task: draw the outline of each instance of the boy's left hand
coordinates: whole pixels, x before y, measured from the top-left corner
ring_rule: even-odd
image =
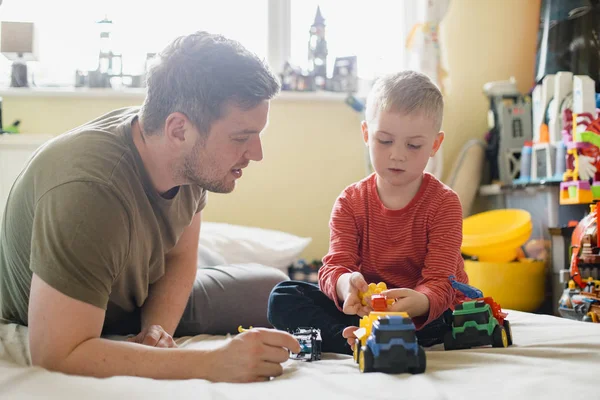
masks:
[[[381,294],[385,296],[389,299],[395,299],[394,303],[388,307],[388,311],[399,312],[407,312],[411,318],[426,315],[429,311],[429,298],[424,294],[408,288],[401,288],[397,289],[390,289],[382,292]]]

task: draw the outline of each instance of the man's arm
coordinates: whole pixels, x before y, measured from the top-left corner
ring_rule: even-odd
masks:
[[[294,352],[301,351],[298,343],[289,333],[272,330],[260,329],[238,335],[219,348],[212,350],[165,349],[99,338],[105,313],[103,309],[66,296],[46,283],[34,274],[32,280],[29,307],[29,336],[31,357],[33,365],[69,374],[102,377],[122,375],[147,377],[157,379],[206,379],[212,381],[242,382],[263,381],[282,374],[282,363],[288,359],[288,349]]]
[[[196,277],[198,244],[201,220],[201,213],[199,212],[194,217],[191,224],[186,228],[175,246],[165,257],[165,274],[149,288],[149,294],[142,308],[142,331],[153,325],[160,325],[169,335],[173,335],[185,308]]]
[[[29,338],[32,363],[45,368],[71,374],[105,377],[119,375],[145,376],[158,379],[204,377],[210,376],[207,367],[213,362],[198,362],[204,357],[209,358],[209,352],[162,349],[125,342],[112,341],[100,338],[105,313],[103,309],[68,297],[47,284],[34,274],[32,279],[29,309]]]

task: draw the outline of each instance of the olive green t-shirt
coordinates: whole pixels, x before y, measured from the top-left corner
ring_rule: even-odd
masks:
[[[32,273],[36,274],[49,285],[68,296],[106,310],[105,326],[141,306],[147,298],[149,285],[157,281],[165,272],[165,255],[174,247],[183,231],[191,223],[193,216],[205,206],[207,192],[199,186],[180,186],[169,199],[160,196],[153,186],[131,137],[131,124],[137,116],[138,108],[124,108],[112,112],[51,140],[35,153],[13,185],[6,206],[0,232],[0,316],[16,323],[28,325],[28,304]]]

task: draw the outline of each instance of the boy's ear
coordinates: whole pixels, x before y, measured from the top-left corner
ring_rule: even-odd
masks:
[[[366,120],[363,120],[361,123],[361,127],[364,143],[368,146],[369,133],[368,132],[368,124]]]
[[[430,154],[430,157],[436,156],[435,155],[439,149],[444,139],[444,133],[445,132],[441,131],[436,135],[436,137],[434,141],[432,150]]]

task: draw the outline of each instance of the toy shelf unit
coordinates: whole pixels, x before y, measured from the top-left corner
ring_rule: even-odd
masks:
[[[600,322],[600,274],[600,239],[598,232],[599,213],[596,204],[590,204],[590,213],[579,221],[571,234],[570,241],[570,259],[568,263],[563,262],[563,268],[569,267],[560,271],[560,275],[564,290],[557,304],[559,314],[566,318],[590,322]]]
[[[490,169],[490,181],[508,184],[520,178],[521,159],[524,143],[532,141],[532,111],[531,98],[520,93],[516,86],[516,81],[512,78],[508,81],[501,81],[489,82],[484,85],[483,91],[489,97],[490,107],[488,111],[488,118],[487,149],[486,154]]]
[[[570,72],[563,71],[556,74],[546,75],[543,79],[532,91],[532,97],[533,141],[524,143],[521,156],[520,175],[514,182],[519,184],[531,182],[560,182],[578,179],[568,178],[573,168],[573,154],[577,165],[577,153],[581,153],[580,149],[590,147],[573,139],[573,125],[575,125],[575,131],[583,129],[596,117],[596,102],[595,83],[589,76],[581,75],[574,75]],[[571,204],[577,201],[576,197],[569,195],[569,186],[571,195],[579,189],[576,184],[565,185],[565,202],[560,204]],[[586,164],[584,173],[590,171]],[[587,192],[583,193],[582,198],[586,198]],[[595,185],[590,178],[591,187]],[[577,121],[573,124],[573,115]],[[580,118],[586,116],[592,120]],[[569,202],[569,198],[574,199]]]
[[[566,155],[566,168],[560,190],[560,204],[587,204],[600,199],[600,119],[596,118],[597,112],[578,114],[565,109],[565,120],[569,119],[571,123],[566,123],[563,135],[567,150]]]
[[[589,213],[589,204],[578,204],[566,206],[561,206],[559,202],[560,192],[560,182],[552,182],[534,183],[530,182],[526,184],[517,184],[501,185],[497,184],[481,186],[477,201],[473,210],[474,213],[490,210],[505,209],[520,209],[531,213],[532,228],[531,239],[540,243],[551,243],[552,256],[548,255],[545,282],[545,293],[543,305],[535,312],[557,315],[556,304],[564,289],[564,284],[559,272],[564,268],[564,261],[569,255],[558,257],[553,254],[559,248],[555,243],[555,238],[551,233],[551,228],[566,227],[573,221],[578,221]],[[567,251],[569,246],[565,244]]]

